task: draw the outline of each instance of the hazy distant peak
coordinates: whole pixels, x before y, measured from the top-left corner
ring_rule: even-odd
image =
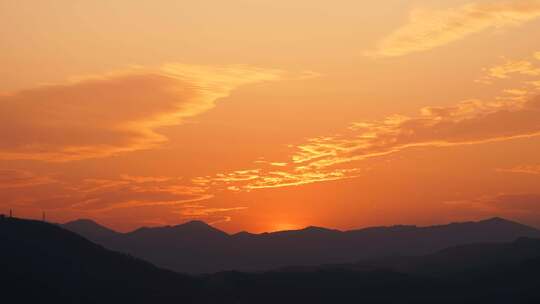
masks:
[[[118,234],[117,232],[104,226],[99,224],[91,219],[76,219],[78,220],[71,221],[61,225],[64,228],[71,231],[79,234],[93,241],[97,241],[108,238],[112,237]]]
[[[335,229],[331,229],[323,227],[315,226],[308,226],[300,230],[302,231],[311,232],[342,232],[340,231]]]
[[[174,227],[175,228],[184,230],[190,233],[204,233],[209,234],[207,233],[218,235],[227,236],[229,235],[225,232],[210,225],[203,221],[197,220],[194,220],[190,221]]]
[[[216,229],[205,222],[200,220],[192,220],[176,226],[174,227],[184,227],[203,228],[209,228]]]
[[[115,232],[115,231],[98,223],[93,220],[89,219],[79,219],[65,223],[61,226],[68,227],[91,228],[106,230],[113,232]]]
[[[194,221],[190,221],[180,224],[174,225],[154,226],[150,227],[146,226],[141,227],[133,231],[133,232],[140,231],[147,231],[174,230],[179,230],[188,228],[193,229],[217,229],[200,220],[192,220]]]
[[[149,242],[166,243],[175,243],[179,241],[206,241],[226,237],[230,235],[202,221],[195,220],[173,226],[145,227],[136,230],[127,234],[131,237],[141,237]]]
[[[499,217],[494,217],[479,221],[478,223],[508,223],[521,225],[523,225],[516,222]]]

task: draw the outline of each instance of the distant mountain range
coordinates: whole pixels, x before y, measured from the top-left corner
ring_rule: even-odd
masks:
[[[455,246],[424,256],[408,256],[376,257],[356,263],[331,265],[290,267],[272,271],[252,273],[238,272],[224,272],[200,276],[187,276],[158,268],[142,260],[106,249],[56,225],[42,222],[0,217],[0,289],[5,303],[197,303],[201,304],[302,303],[318,304],[327,303],[376,303],[380,304],[403,303],[488,303],[492,304],[515,303],[540,303],[540,239],[520,238],[512,242],[471,244]],[[499,219],[460,225],[516,225]],[[138,231],[148,237],[161,234],[170,227]],[[202,223],[196,222],[183,226],[187,230],[204,228]],[[317,237],[327,230],[307,229]],[[193,231],[184,236],[171,233],[180,239],[188,240]],[[286,232],[287,236],[306,233],[303,229],[299,232]]]
[[[88,220],[79,220],[67,223],[62,226],[110,249],[126,253],[151,262],[161,267],[184,273],[211,273],[230,270],[245,271],[261,271],[290,266],[314,266],[324,264],[343,264],[383,257],[426,255],[445,248],[463,244],[489,242],[509,242],[521,237],[540,237],[540,230],[500,218],[491,218],[484,221],[456,223],[445,225],[425,227],[409,226],[376,227],[347,231],[342,231],[316,227],[308,227],[304,229],[270,233],[254,234],[244,232],[230,235],[200,221],[194,221],[179,225],[151,228],[141,228],[129,233],[119,233]]]

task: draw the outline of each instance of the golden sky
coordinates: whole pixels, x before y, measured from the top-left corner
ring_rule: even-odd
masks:
[[[303,0],[160,1],[0,0],[0,66],[0,213],[12,208],[18,216],[39,218],[44,210],[51,221],[62,222],[78,218],[91,218],[122,232],[141,226],[170,225],[201,218],[226,231],[270,231],[316,225],[342,229],[391,224],[431,224],[501,216],[540,227],[540,38],[540,0],[353,1]]]

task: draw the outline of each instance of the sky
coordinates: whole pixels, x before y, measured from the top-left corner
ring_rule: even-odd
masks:
[[[176,225],[191,220],[202,220],[230,233],[241,231],[257,232],[296,229],[312,225],[342,229],[401,224],[430,225],[500,216],[540,228],[540,38],[540,0],[390,0],[382,1],[324,0],[213,0],[111,1],[55,0],[0,0],[0,209],[0,214],[12,210],[19,217],[40,218],[45,211],[48,221],[61,222],[87,217],[121,232],[144,226]]]

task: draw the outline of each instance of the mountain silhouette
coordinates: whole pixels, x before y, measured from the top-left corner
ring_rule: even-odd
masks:
[[[492,218],[486,220],[425,227],[409,226],[374,227],[347,231],[342,231],[318,227],[308,227],[303,229],[257,234],[244,232],[231,235],[210,226],[200,221],[193,221],[181,225],[151,228],[141,228],[129,233],[116,233],[104,238],[98,239],[94,237],[97,233],[78,230],[82,235],[110,249],[127,253],[149,261],[160,267],[186,273],[209,273],[232,270],[245,271],[260,271],[292,266],[314,266],[324,264],[335,264],[350,263],[376,257],[409,256],[426,255],[442,249],[458,245],[483,242],[509,242],[521,237],[540,237],[540,231],[522,224],[500,218]],[[71,230],[70,225],[64,227]]]
[[[56,225],[35,221],[0,218],[0,285],[3,291],[2,298],[7,303],[196,303],[204,304],[293,303],[375,303],[380,304],[403,303],[488,303],[492,304],[515,303],[540,303],[540,295],[537,291],[540,284],[540,239],[522,238],[506,243],[482,243],[454,246],[424,256],[375,258],[356,263],[310,267],[293,267],[271,271],[250,273],[231,271],[199,276],[188,276],[161,269],[136,258],[108,250]],[[307,232],[318,239],[321,234],[334,234],[331,230],[311,228],[297,231],[263,234],[278,238]],[[186,226],[163,227],[158,229],[187,231],[191,229],[219,234],[200,223],[191,223]],[[235,237],[252,237],[244,232]],[[409,231],[402,226],[396,231]]]

